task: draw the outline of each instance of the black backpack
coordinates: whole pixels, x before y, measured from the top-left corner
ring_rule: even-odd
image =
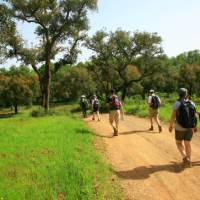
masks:
[[[81,102],[80,102],[82,109],[87,109],[88,105],[88,103],[86,99],[81,99]]]
[[[93,103],[93,109],[98,109],[99,107],[99,103],[98,99],[95,99]]]
[[[182,103],[181,104],[179,108],[178,107],[176,119],[177,121],[182,127],[187,128],[193,128],[197,126],[196,107],[195,109],[195,106],[190,102],[192,101],[182,101],[178,100]]]
[[[158,109],[160,105],[160,102],[158,97],[156,96],[152,96],[151,101],[151,106],[149,107],[152,107],[154,109]]]

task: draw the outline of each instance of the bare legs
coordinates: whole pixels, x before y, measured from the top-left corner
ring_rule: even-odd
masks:
[[[119,120],[120,118],[120,111],[118,110],[112,110],[111,112],[110,110],[109,117],[109,121],[114,131],[114,134],[112,135],[117,136],[118,134]]]
[[[176,144],[179,151],[182,156],[184,164],[189,164],[190,167],[191,165],[191,161],[190,163],[191,159],[191,146],[190,141],[184,140],[184,145],[182,140],[176,140]]]
[[[99,111],[95,111],[97,112],[93,112],[93,116],[92,119],[95,120],[95,113],[96,113],[98,121],[100,121],[100,118]]]
[[[160,133],[162,131],[162,127],[160,123],[160,121],[158,115],[157,113],[157,115],[152,117],[153,116],[150,116],[150,120],[151,128],[149,129],[150,131],[153,130],[153,118],[158,126],[159,130]]]

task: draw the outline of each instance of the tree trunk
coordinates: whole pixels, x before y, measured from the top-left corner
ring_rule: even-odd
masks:
[[[15,115],[16,114],[18,114],[18,107],[16,103],[14,106]]]
[[[46,113],[49,109],[49,105],[50,91],[51,76],[51,73],[49,69],[48,72],[46,74],[44,81],[44,106],[43,104],[45,111]]]
[[[142,99],[145,100],[145,91],[143,90],[141,94]]]
[[[47,67],[46,71],[43,77],[39,77],[40,84],[41,100],[41,104],[43,108],[44,106],[45,112],[48,112],[49,108],[49,104],[50,92],[51,74],[50,70],[47,70],[48,69]]]
[[[41,100],[41,105],[43,108],[45,104],[43,103],[45,102],[44,99],[44,81],[40,76],[39,78],[40,86]]]
[[[127,89],[128,88],[124,87],[122,93],[122,101],[124,101],[124,100],[127,95]]]

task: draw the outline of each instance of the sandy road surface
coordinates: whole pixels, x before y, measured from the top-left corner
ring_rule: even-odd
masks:
[[[166,125],[163,126],[163,133],[158,133],[156,128],[155,132],[150,132],[146,130],[149,128],[149,120],[132,116],[125,116],[125,121],[121,121],[120,128],[120,134],[116,137],[112,137],[112,129],[108,122],[108,115],[104,113],[101,117],[101,122],[93,121],[89,117],[85,120],[92,129],[94,129],[98,137],[101,138],[105,146],[105,155],[116,174],[119,178],[127,200],[173,200],[171,199],[180,200],[200,200],[200,133],[195,133],[192,143],[192,147],[193,155],[192,153],[193,167],[191,168],[183,168],[181,161],[181,158],[176,148],[174,140],[174,133],[169,133]]]

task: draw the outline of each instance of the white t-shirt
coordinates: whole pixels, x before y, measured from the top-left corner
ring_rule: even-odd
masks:
[[[152,95],[151,94],[148,98],[148,102],[149,108],[151,106],[152,98],[152,96],[157,96],[154,94]],[[159,103],[161,104],[161,101],[159,97],[157,95]]]

